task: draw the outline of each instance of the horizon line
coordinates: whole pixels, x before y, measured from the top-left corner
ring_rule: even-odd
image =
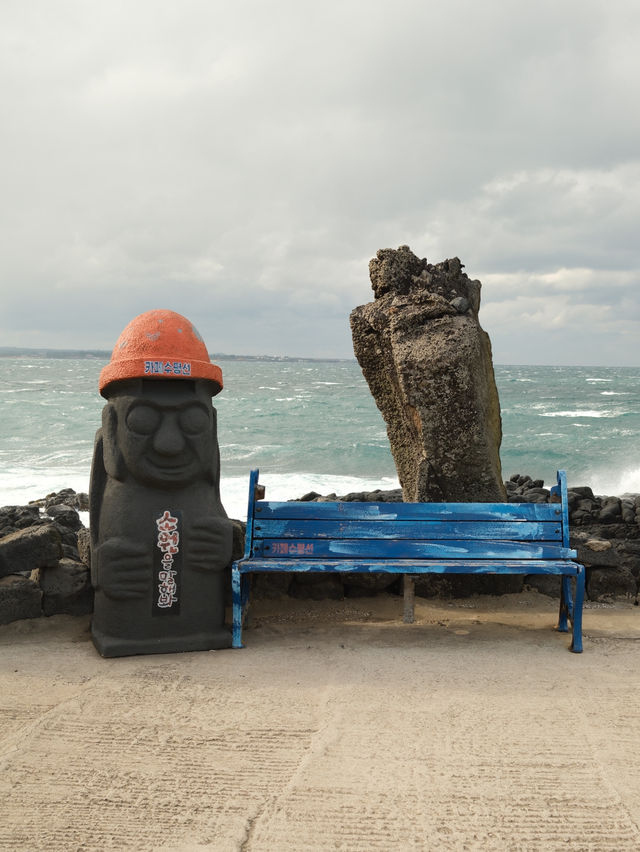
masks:
[[[32,347],[0,346],[0,357],[19,357],[25,355],[42,358],[65,358],[82,357],[109,360],[113,350],[86,348],[78,348]],[[267,354],[256,355],[215,352],[207,352],[211,359],[281,361],[293,362],[300,361],[341,363],[352,362],[357,362],[355,355],[348,357],[271,355]],[[603,368],[610,369],[614,368],[639,369],[640,365],[620,364],[538,364],[510,362],[493,362],[495,366],[506,367],[524,366],[531,367],[550,367]]]

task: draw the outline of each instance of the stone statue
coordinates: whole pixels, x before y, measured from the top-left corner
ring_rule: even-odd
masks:
[[[222,371],[211,363],[203,342],[189,321],[171,311],[151,311],[133,320],[123,332],[100,378],[100,393],[109,401],[103,410],[102,427],[96,435],[90,491],[91,562],[95,601],[91,632],[95,646],[103,656],[228,648],[231,635],[224,625],[224,571],[231,559],[232,529],[218,494],[220,471],[215,410],[210,399],[222,389]]]

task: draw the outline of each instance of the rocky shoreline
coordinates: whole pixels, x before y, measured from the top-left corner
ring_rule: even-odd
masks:
[[[89,531],[82,523],[79,513],[88,511],[88,496],[66,489],[24,506],[0,507],[0,625],[21,619],[61,614],[82,615],[91,613],[93,606],[93,592],[90,581]],[[637,602],[640,589],[640,495],[598,496],[587,486],[569,488],[569,506],[572,546],[578,550],[578,560],[587,567],[587,599],[594,601],[624,596]],[[378,590],[399,591],[397,579],[386,575],[257,575],[253,592],[256,596],[273,597],[284,594],[315,599],[376,594]],[[490,577],[425,575],[416,581],[416,593],[423,596],[463,597],[477,593],[501,594],[531,588],[552,596],[560,594],[557,578],[541,576],[497,578]],[[550,492],[539,479],[516,474],[505,483],[509,502],[549,502]],[[397,489],[392,491],[358,492],[338,496],[334,494],[323,496],[313,492],[295,499],[400,502],[403,494]],[[243,554],[244,524],[234,520],[234,559]]]

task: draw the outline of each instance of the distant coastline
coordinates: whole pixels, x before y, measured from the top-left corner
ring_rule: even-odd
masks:
[[[108,360],[112,352],[104,350],[83,350],[36,348],[4,347],[0,347],[0,357],[27,358],[60,358],[71,359],[84,358],[103,359]]]
[[[85,349],[68,349],[30,348],[12,347],[0,347],[0,357],[14,358],[71,359],[98,359],[108,361],[111,356],[111,350]],[[212,360],[247,361],[294,362],[321,362],[342,363],[355,361],[355,358],[341,358],[297,356],[229,354],[225,353],[209,353]]]
[[[0,358],[74,359],[102,360],[106,361],[110,360],[112,350],[90,349],[68,349],[11,347],[3,346],[0,350]],[[327,357],[271,355],[265,354],[256,355],[242,354],[233,354],[216,352],[209,354],[212,360],[241,361],[256,361],[290,363],[308,362],[319,363],[356,363],[355,357],[341,358]],[[637,365],[621,364],[612,365],[592,364],[523,364],[512,361],[508,363],[494,362],[494,367],[539,367],[599,369],[638,369]]]

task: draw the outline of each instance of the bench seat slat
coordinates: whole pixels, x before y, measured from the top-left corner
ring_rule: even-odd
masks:
[[[255,522],[255,538],[263,539],[274,538],[304,538],[308,537],[334,539],[411,539],[415,540],[480,539],[552,541],[562,541],[562,527],[559,520],[518,522],[497,520],[492,522],[484,521],[429,521],[401,520],[387,521],[379,519],[374,520],[324,519],[307,520],[301,519],[260,519]]]
[[[296,560],[295,567],[296,572],[327,573],[374,573],[379,572],[399,574],[426,573],[528,574],[572,575],[576,576],[582,568],[576,563],[570,564],[565,561],[543,560],[521,560],[507,559],[499,561],[474,559],[408,560],[380,560],[359,558],[355,559],[316,560],[300,558]],[[274,572],[291,570],[291,563],[286,560],[253,558],[237,562],[239,573],[245,573],[256,571]]]
[[[531,503],[376,503],[350,502],[258,501],[254,504],[256,522],[262,519],[275,518],[284,519],[289,518],[351,520],[399,520],[440,521],[449,519],[457,521],[558,521],[562,515],[561,504]]]
[[[264,541],[254,540],[253,555],[261,558],[296,559],[307,557],[318,559],[352,558],[389,559],[454,559],[459,558],[498,559],[554,559],[571,558],[575,551],[564,548],[559,544],[540,542],[465,540],[424,541],[379,539],[337,540],[313,539],[275,539]]]

